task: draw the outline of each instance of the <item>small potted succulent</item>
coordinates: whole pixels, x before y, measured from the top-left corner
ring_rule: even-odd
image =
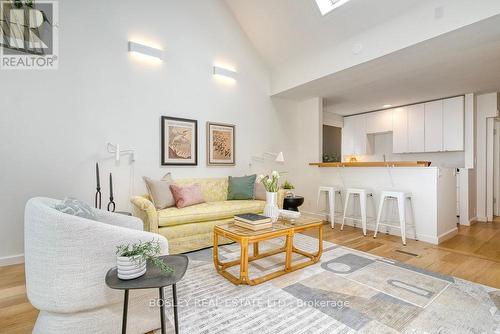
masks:
[[[294,185],[289,182],[290,181],[285,180],[283,184],[282,183],[282,187],[285,191],[287,195],[293,194],[292,191],[294,189],[295,189]]]
[[[146,264],[148,260],[155,266],[165,273],[169,273],[173,272],[173,268],[165,264],[160,258],[161,247],[157,240],[154,240],[146,242],[142,242],[131,244],[124,244],[117,246],[116,254],[117,256],[117,264],[118,278],[125,280],[133,279],[141,276],[146,273]]]

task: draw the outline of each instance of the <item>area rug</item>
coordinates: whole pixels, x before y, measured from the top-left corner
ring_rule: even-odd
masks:
[[[500,333],[500,290],[473,283],[454,277],[434,273],[395,261],[325,242],[321,262],[256,286],[235,286],[217,273],[214,268],[211,248],[188,254],[190,263],[186,276],[178,284],[180,333],[294,333]],[[284,262],[284,255],[275,256],[258,260],[250,265],[250,277],[260,276],[282,266]],[[318,239],[296,234],[294,244],[299,248],[311,252],[318,248]],[[239,258],[239,244],[233,244],[220,247],[220,257],[223,262]],[[262,244],[261,251],[282,246],[283,239]],[[167,307],[168,332],[173,333],[173,316],[171,307]],[[305,261],[301,256],[294,256],[294,262]],[[235,274],[239,272],[239,267],[233,267]]]

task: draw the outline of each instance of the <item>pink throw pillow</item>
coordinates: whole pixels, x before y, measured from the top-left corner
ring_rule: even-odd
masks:
[[[185,186],[173,184],[169,186],[175,201],[175,203],[177,208],[182,208],[193,205],[205,202],[203,196],[200,184],[186,185]]]

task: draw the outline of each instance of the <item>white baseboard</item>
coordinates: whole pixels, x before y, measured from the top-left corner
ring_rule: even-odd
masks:
[[[474,218],[469,219],[469,226],[471,226],[476,223],[478,219],[477,217],[472,217]]]
[[[17,264],[24,263],[24,254],[20,254],[16,255],[8,256],[4,257],[0,257],[0,267],[3,266],[5,266]]]
[[[488,218],[486,217],[477,217],[476,220],[482,222],[487,222],[488,220]]]
[[[425,235],[418,232],[416,236],[418,241],[426,242],[428,243],[437,245],[439,242],[439,238],[435,236]],[[375,223],[374,218],[368,219],[367,226],[368,231],[374,231],[375,227]],[[401,236],[401,232],[399,228],[393,228],[389,227],[388,230],[390,235]],[[415,240],[414,237],[415,235],[411,226],[407,232],[407,239]],[[341,221],[342,223],[342,218],[338,219],[338,216],[335,223],[335,229],[340,229]],[[346,219],[345,224],[347,226],[354,226],[352,219]],[[385,234],[386,230],[385,226],[380,228],[379,234]],[[325,220],[327,219],[325,214],[308,213],[310,214],[314,214],[319,216],[323,216]],[[361,222],[356,222],[356,227],[361,229]],[[367,236],[373,236],[373,234],[368,234],[367,232]]]
[[[320,213],[307,211],[300,211],[300,212],[305,214],[317,216],[325,220],[327,219],[328,215],[324,213]]]
[[[438,236],[434,236],[417,233],[417,240],[425,242],[436,245],[449,239],[455,236],[458,232],[458,228],[456,227]],[[313,215],[318,216],[327,221],[327,214],[323,213],[312,212],[302,211],[304,213]],[[402,234],[398,228],[389,228],[389,234],[399,236]],[[368,229],[374,230],[375,224],[374,222],[368,221],[367,224]],[[412,230],[407,231],[407,239],[413,239],[414,235]],[[337,217],[335,227],[336,228],[340,228],[342,218],[338,219],[338,215]],[[349,219],[346,219],[345,225],[353,226],[353,221]],[[385,227],[380,229],[379,234],[385,233]],[[469,221],[471,222],[477,220],[481,220],[475,217]],[[361,223],[357,222],[356,226],[361,229]]]
[[[456,235],[457,235],[458,231],[458,227],[457,229],[456,227],[438,236],[438,243],[441,243],[449,239],[450,239]]]

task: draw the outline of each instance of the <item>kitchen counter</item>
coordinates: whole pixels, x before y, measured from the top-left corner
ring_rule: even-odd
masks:
[[[295,187],[306,200],[301,211],[321,214],[327,203],[323,195],[318,208],[316,204],[319,186],[338,186],[344,195],[347,188],[363,188],[373,192],[373,197],[367,200],[368,229],[373,231],[380,199],[381,190],[398,190],[411,193],[413,212],[409,209],[406,213],[408,225],[416,224],[416,236],[414,228],[408,226],[407,233],[407,238],[416,239],[430,243],[437,244],[457,234],[456,191],[456,177],[454,168],[443,168],[432,166],[427,167],[427,163],[414,162],[409,166],[405,164],[394,163],[395,168],[392,168],[393,162],[369,163],[359,163],[330,163],[326,167],[339,167],[337,168],[317,168],[318,164],[309,166],[307,174],[302,174],[294,178]],[[382,217],[388,221],[393,222],[399,220],[396,201],[389,201]],[[337,211],[339,211],[336,223],[335,232],[342,220],[340,212],[344,208],[338,203]],[[400,232],[398,228],[388,228],[387,233],[399,236]],[[354,201],[349,201],[348,213],[352,213]],[[352,219],[346,219],[346,225],[353,225]],[[387,232],[385,227],[380,230],[381,234]],[[374,232],[370,232],[367,237],[372,236]],[[356,205],[358,211],[360,206]]]
[[[389,161],[387,162],[332,162],[312,163],[308,164],[312,166],[325,167],[429,167],[432,163],[428,161]]]

